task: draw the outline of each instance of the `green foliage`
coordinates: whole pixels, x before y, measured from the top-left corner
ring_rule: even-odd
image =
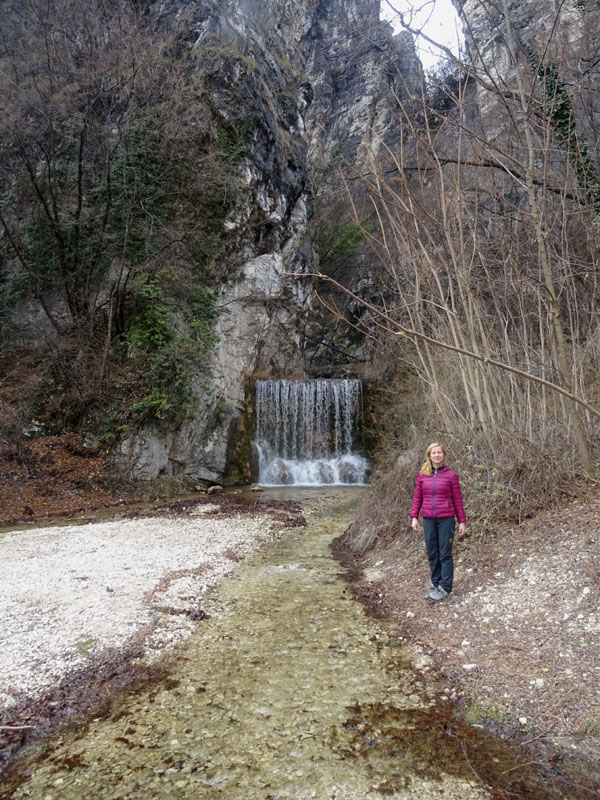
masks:
[[[146,421],[177,424],[191,415],[193,395],[191,381],[192,372],[208,368],[207,358],[216,340],[212,332],[215,315],[215,294],[204,286],[197,284],[189,285],[188,307],[180,306],[184,319],[184,332],[178,331],[174,324],[174,316],[167,304],[170,275],[163,273],[153,276],[137,289],[134,315],[126,339],[131,358],[137,367],[137,397],[130,407],[128,414],[132,423],[137,425]]]
[[[8,325],[13,305],[29,296],[38,297],[58,334],[40,361],[42,374],[34,406],[49,431],[83,430],[109,444],[141,424],[176,425],[193,413],[193,385],[207,372],[214,342],[215,292],[228,268],[227,251],[237,243],[224,224],[240,201],[239,163],[247,150],[253,127],[244,90],[232,80],[228,107],[223,107],[218,60],[231,62],[230,79],[241,71],[251,80],[258,67],[238,48],[213,40],[215,50],[204,53],[207,69],[199,70],[177,32],[165,26],[158,35],[130,8],[88,0],[78,5],[34,3],[9,9],[13,36],[2,43],[3,62],[8,67],[0,76],[7,112],[3,120],[0,155],[9,168],[6,198],[10,197],[10,211],[2,215],[8,259],[22,270],[3,286],[0,315],[3,337],[17,335]]]
[[[20,301],[24,299],[31,293],[32,287],[32,276],[26,272],[15,272],[8,279],[7,284],[2,293],[2,302],[8,307],[12,307]]]
[[[83,426],[107,444],[146,421],[175,426],[192,413],[191,375],[208,370],[208,358],[214,343],[215,293],[209,286],[211,268],[226,248],[224,221],[237,202],[234,173],[246,146],[246,129],[219,125],[213,141],[200,137],[190,139],[187,156],[201,167],[200,180],[193,181],[187,173],[189,162],[176,158],[151,129],[149,121],[140,120],[120,137],[108,169],[85,194],[77,217],[75,197],[68,192],[62,197],[63,211],[60,231],[50,222],[42,204],[33,205],[26,228],[24,249],[28,270],[12,279],[10,291],[4,293],[4,304],[23,298],[34,285],[40,292],[62,290],[86,341],[63,342],[52,355],[39,398],[40,412],[52,430]],[[93,391],[106,338],[104,314],[93,307],[104,286],[110,287],[115,264],[122,265],[122,276],[114,286],[114,312],[105,378],[99,391]],[[185,248],[171,244],[175,238],[185,239]],[[89,397],[82,399],[81,385],[89,387]],[[173,253],[166,266],[163,253]]]
[[[52,289],[62,291],[74,319],[89,316],[96,290],[106,278],[112,265],[117,262],[133,266],[144,262],[164,244],[165,226],[174,209],[170,188],[179,183],[180,177],[158,138],[149,128],[136,127],[121,136],[116,144],[107,171],[92,162],[88,166],[87,182],[90,186],[80,197],[74,163],[76,142],[66,138],[63,150],[56,156],[52,171],[39,177],[40,196],[33,204],[25,229],[23,254],[28,270],[29,280],[43,290]],[[56,216],[49,213],[48,199],[56,197],[61,206]]]
[[[90,192],[90,202],[98,204],[97,211],[105,213],[109,203],[106,234],[103,246],[108,246],[108,256],[124,258],[130,263],[141,263],[151,255],[156,244],[164,235],[161,229],[176,209],[173,190],[180,180],[177,166],[170,158],[161,141],[153,132],[149,120],[137,125],[124,139],[121,146],[111,163],[108,177],[104,179],[95,192]]]
[[[25,340],[28,336],[27,331],[20,325],[16,324],[12,318],[12,311],[17,303],[28,296],[31,290],[31,279],[27,273],[15,273],[7,277],[5,284],[0,286],[0,344],[9,346],[18,340]]]
[[[170,315],[168,307],[163,303],[163,290],[161,286],[161,275],[151,277],[148,282],[140,287],[136,293],[136,310],[127,335],[128,342],[134,349],[147,353],[159,349],[169,343],[173,336],[173,332],[170,326]]]
[[[365,237],[366,233],[372,227],[368,221],[363,221],[360,225],[352,220],[348,220],[335,225],[324,225],[317,233],[314,243],[315,249],[318,255],[320,265],[323,266],[335,260],[349,255]]]
[[[129,431],[129,424],[121,424],[121,416],[119,412],[119,400],[114,397],[108,409],[103,414],[99,414],[93,426],[93,431],[102,446],[111,447],[120,435],[126,435]]]
[[[248,137],[251,132],[251,123],[247,119],[243,124],[239,124],[234,127],[221,122],[218,126],[214,142],[214,146],[221,156],[226,162],[236,164],[244,155],[248,149]]]
[[[188,311],[186,318],[187,327],[194,335],[199,349],[198,355],[204,354],[216,344],[216,336],[212,333],[216,315],[215,307],[216,293],[202,284],[192,282],[185,284],[184,288],[187,299]]]

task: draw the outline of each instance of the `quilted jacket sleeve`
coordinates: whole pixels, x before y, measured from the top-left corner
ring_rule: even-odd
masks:
[[[410,514],[411,518],[417,518],[419,515],[423,500],[422,477],[420,471],[417,476],[415,488]]]
[[[453,472],[452,474],[451,487],[453,504],[455,509],[457,519],[459,523],[466,523],[466,517],[464,509],[462,496],[459,479],[457,474]]]

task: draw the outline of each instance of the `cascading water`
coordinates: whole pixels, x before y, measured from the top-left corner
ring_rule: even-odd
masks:
[[[256,442],[259,458],[259,483],[265,486],[298,485],[343,485],[364,483],[368,465],[365,458],[353,452],[353,434],[359,422],[361,393],[360,380],[332,380],[321,379],[301,381],[277,380],[256,380]]]

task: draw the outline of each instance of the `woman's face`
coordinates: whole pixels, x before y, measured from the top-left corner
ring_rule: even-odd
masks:
[[[444,462],[445,458],[444,452],[441,446],[435,446],[430,452],[430,459],[433,466],[436,469],[442,466]]]

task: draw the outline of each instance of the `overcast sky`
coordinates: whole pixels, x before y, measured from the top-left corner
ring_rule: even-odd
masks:
[[[391,21],[395,28],[401,29],[394,21],[397,16],[396,11],[405,14],[406,21],[414,28],[421,28],[430,38],[447,46],[457,55],[460,38],[460,25],[456,11],[450,0],[389,0],[381,0],[381,16]],[[424,41],[417,41],[418,54],[426,70],[434,66],[440,58],[440,53],[436,52]]]

